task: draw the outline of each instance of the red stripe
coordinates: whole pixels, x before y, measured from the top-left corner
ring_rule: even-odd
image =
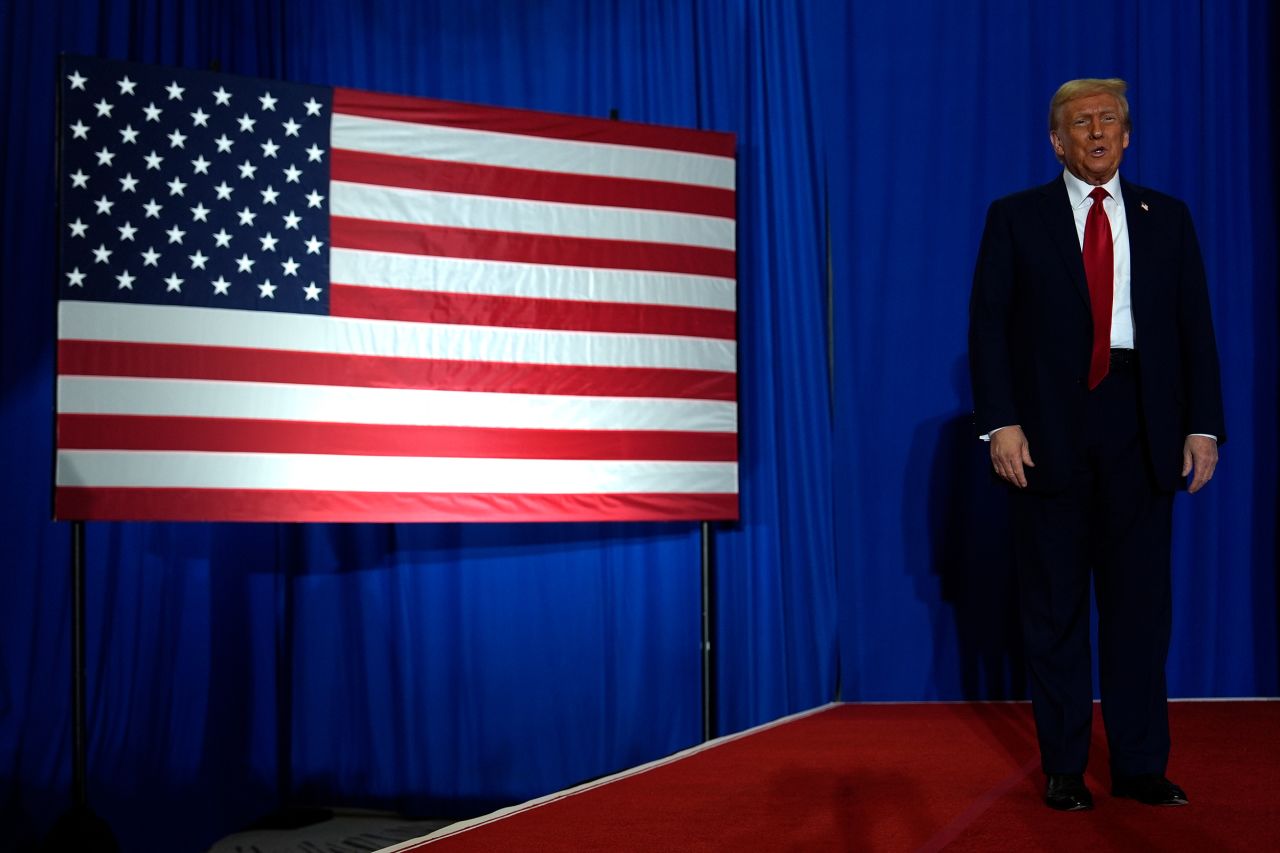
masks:
[[[436,360],[189,345],[63,340],[58,343],[58,375],[116,376],[268,382],[295,384],[585,396],[736,400],[736,375],[711,371],[620,367],[527,365],[493,362]]]
[[[684,273],[732,278],[736,276],[735,252],[728,250],[693,246],[593,238],[568,237],[392,222],[331,216],[331,246],[341,248],[555,265]]]
[[[467,458],[707,461],[736,461],[736,435],[729,433],[642,431],[517,429],[384,425],[194,417],[166,417],[123,415],[61,414],[57,417],[59,449],[94,450],[143,450],[282,453]]]
[[[628,145],[725,157],[734,156],[735,136],[729,133],[582,117],[537,111],[485,106],[336,87],[333,91],[333,112],[408,122],[549,138]]]
[[[302,522],[414,522],[617,521],[736,520],[739,512],[736,494],[566,494],[562,495],[391,493],[218,489],[57,487],[55,494],[55,517],[60,520],[246,521]]]
[[[731,218],[735,216],[735,193],[731,190],[658,181],[572,174],[407,157],[333,148],[330,173],[333,180],[423,190],[505,197],[543,201],[678,212]]]
[[[409,290],[336,284],[330,289],[330,312],[332,316],[432,323],[600,332],[670,335],[735,340],[735,312],[716,309],[645,304],[614,303]]]

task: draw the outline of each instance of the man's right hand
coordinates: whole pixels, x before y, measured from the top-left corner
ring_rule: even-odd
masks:
[[[1028,443],[1020,425],[1011,425],[999,429],[990,435],[990,453],[995,472],[1003,479],[1016,487],[1025,488],[1027,484],[1024,466],[1035,467],[1030,454]]]

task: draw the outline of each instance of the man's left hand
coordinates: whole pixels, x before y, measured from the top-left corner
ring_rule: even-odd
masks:
[[[1188,487],[1188,493],[1194,493],[1201,489],[1212,477],[1218,460],[1218,448],[1216,440],[1205,436],[1189,435],[1184,441],[1182,477],[1186,476],[1194,471],[1194,475]]]

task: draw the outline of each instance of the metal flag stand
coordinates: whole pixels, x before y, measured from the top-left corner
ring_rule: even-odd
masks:
[[[705,521],[700,524],[701,534],[701,659],[702,681],[702,741],[707,742],[715,737],[715,662],[712,638],[715,628],[714,617],[713,530],[710,523]]]
[[[87,757],[85,630],[85,524],[82,520],[71,521],[72,547],[72,686],[72,806],[58,818],[41,846],[43,853],[62,853],[67,850],[82,853],[118,853],[119,846],[107,822],[93,812],[88,803],[87,788]]]

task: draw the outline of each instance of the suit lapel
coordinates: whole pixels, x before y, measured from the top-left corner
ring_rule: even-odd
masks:
[[[1040,213],[1044,221],[1049,238],[1058,252],[1080,297],[1084,300],[1085,306],[1089,307],[1089,294],[1075,222],[1064,180],[1061,175],[1041,188]]]
[[[1144,206],[1144,189],[1121,179],[1121,187],[1125,208],[1125,217],[1130,249],[1130,301],[1136,325],[1138,316],[1144,313],[1143,308],[1148,292],[1146,273],[1152,268],[1149,262],[1153,241],[1150,219]]]

